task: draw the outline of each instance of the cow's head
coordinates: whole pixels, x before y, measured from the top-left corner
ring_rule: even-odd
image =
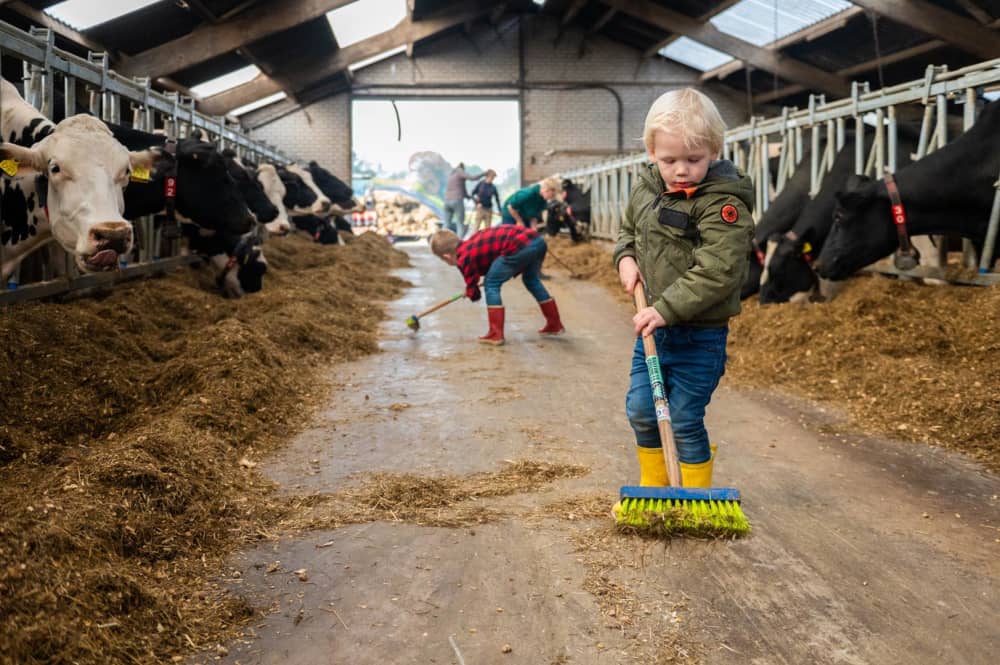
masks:
[[[266,224],[276,219],[279,213],[277,208],[267,196],[262,185],[235,156],[224,152],[223,157],[229,174],[236,184],[248,207],[256,218],[258,222]]]
[[[294,215],[304,215],[313,214],[313,206],[318,198],[315,192],[309,188],[300,176],[283,167],[277,167],[277,173],[285,187],[286,191],[283,202],[287,210]]]
[[[82,114],[67,118],[58,124],[52,134],[29,148],[5,143],[0,145],[0,157],[16,160],[20,169],[43,176],[38,192],[40,197],[44,186],[45,196],[42,205],[46,208],[54,239],[74,257],[81,272],[109,270],[118,266],[119,257],[130,253],[133,243],[132,225],[122,217],[124,206],[123,193],[133,167],[150,168],[155,156],[149,151],[130,152],[115,140],[111,132],[100,120]]]
[[[336,227],[330,218],[320,217],[313,215],[302,215],[293,217],[293,221],[297,228],[309,234],[315,242],[322,244],[339,244],[339,235]]]
[[[896,245],[895,229],[889,217],[890,210],[888,196],[882,183],[862,176],[852,176],[847,181],[845,191],[837,191],[832,226],[815,265],[818,274],[823,278],[837,280],[846,279],[859,269],[876,261],[892,252]]]
[[[292,164],[287,167],[288,171],[297,175],[310,190],[316,195],[316,199],[312,205],[311,212],[317,215],[326,215],[330,213],[332,204],[330,199],[316,184],[309,171],[295,164]]]
[[[811,266],[814,250],[808,233],[799,238],[793,231],[784,235],[774,234],[768,241],[768,249],[766,257],[766,276],[762,273],[760,284],[760,303],[768,304],[807,300],[817,283],[816,277]]]
[[[356,198],[350,185],[341,180],[312,160],[308,166],[309,172],[318,188],[329,198],[332,204],[331,212],[337,215],[341,215],[364,209],[364,203]]]
[[[279,176],[276,167],[271,164],[263,164],[256,168],[256,178],[262,187],[264,194],[276,209],[278,214],[275,219],[265,224],[269,233],[276,235],[287,235],[292,229],[286,208],[283,200],[287,193],[286,187]]]

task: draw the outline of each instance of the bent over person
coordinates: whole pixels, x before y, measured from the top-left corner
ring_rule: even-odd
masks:
[[[556,304],[541,282],[540,272],[547,250],[545,240],[534,230],[514,225],[501,225],[475,233],[463,243],[455,233],[441,229],[430,238],[432,252],[448,264],[459,268],[466,283],[466,296],[474,302],[480,299],[479,279],[484,278],[489,329],[486,335],[479,337],[481,343],[501,345],[505,342],[504,333],[505,312],[500,293],[502,284],[520,274],[525,286],[538,303],[547,323],[538,332],[543,335],[555,335],[564,331]]]

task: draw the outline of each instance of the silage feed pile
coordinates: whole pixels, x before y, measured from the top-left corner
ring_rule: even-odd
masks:
[[[223,576],[225,555],[267,533],[286,508],[255,469],[260,458],[293,435],[327,391],[321,375],[324,368],[377,350],[376,326],[385,317],[380,303],[398,296],[406,284],[388,273],[408,260],[376,234],[365,234],[347,247],[320,246],[300,237],[270,239],[265,248],[270,265],[263,292],[233,302],[215,294],[210,271],[183,270],[165,278],[122,285],[103,297],[64,303],[36,303],[0,309],[0,637],[0,663],[162,663],[225,640],[226,632],[254,613],[242,600],[216,590],[208,581]]]
[[[1000,467],[1000,287],[928,286],[875,275],[855,277],[835,300],[827,303],[759,305],[756,296],[743,303],[743,312],[731,322],[725,383],[732,386],[772,389],[828,403],[847,413],[856,425],[869,432],[949,447],[971,455],[996,472]],[[584,274],[626,301],[610,258],[610,244],[593,242],[573,245],[565,238],[548,239],[551,250],[576,273]],[[559,264],[546,261],[546,269],[560,270]]]

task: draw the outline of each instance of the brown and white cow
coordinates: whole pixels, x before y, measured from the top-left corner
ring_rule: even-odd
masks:
[[[78,268],[85,273],[117,268],[119,257],[131,251],[133,242],[133,227],[123,216],[124,204],[123,193],[133,167],[150,168],[155,156],[150,150],[130,152],[117,141],[104,123],[88,115],[72,116],[55,125],[23,100],[13,85],[0,79],[0,111],[2,115],[4,135],[15,142],[0,142],[0,160],[11,160],[17,163],[16,177],[23,189],[33,177],[34,204],[44,211],[44,223],[35,210],[36,225],[34,243],[20,245],[4,241],[4,278],[28,252],[45,243],[49,235],[74,257]],[[5,182],[4,195],[9,188],[10,182]],[[31,216],[33,211],[25,209],[26,216]]]

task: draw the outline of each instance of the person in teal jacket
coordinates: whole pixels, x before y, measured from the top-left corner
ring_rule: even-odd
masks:
[[[645,121],[644,140],[651,163],[640,169],[629,198],[613,257],[624,290],[631,295],[635,288],[645,288],[649,305],[632,318],[636,339],[630,373],[630,387],[626,397],[626,412],[636,438],[641,485],[666,486],[668,481],[641,336],[652,333],[657,347],[684,486],[711,487],[715,453],[704,424],[705,411],[725,369],[728,320],[740,311],[740,289],[748,271],[748,258],[754,226],[751,216],[753,197],[752,181],[727,160],[718,160],[723,145],[725,126],[713,101],[693,88],[667,92],[654,102]]]
[[[517,224],[531,228],[536,229],[549,200],[554,199],[561,191],[561,181],[555,175],[546,178],[539,183],[520,189],[506,199],[502,211],[502,224]]]

